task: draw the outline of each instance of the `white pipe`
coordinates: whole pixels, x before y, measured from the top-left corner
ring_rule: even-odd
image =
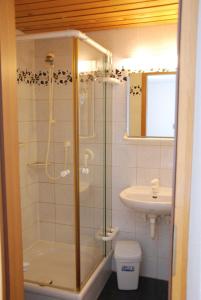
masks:
[[[58,38],[65,37],[74,37],[79,38],[79,39],[84,41],[88,44],[92,46],[101,52],[110,57],[112,57],[112,53],[101,45],[90,38],[85,34],[80,31],[76,30],[66,30],[64,31],[56,31],[44,33],[28,34],[20,35],[16,37],[18,41],[19,40],[30,40],[37,39],[35,40],[42,39]]]
[[[150,233],[151,239],[155,239],[155,231],[156,219],[154,218],[150,218]]]
[[[156,227],[156,222],[157,216],[153,214],[149,214],[147,215],[150,225],[150,235],[151,239],[155,239]]]

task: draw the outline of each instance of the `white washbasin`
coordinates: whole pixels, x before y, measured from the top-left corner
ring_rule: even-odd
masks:
[[[167,215],[171,213],[172,201],[172,188],[164,187],[159,187],[159,189],[157,197],[153,197],[153,193],[152,188],[151,186],[132,186],[123,190],[120,194],[120,198],[124,205],[137,211],[140,212],[147,214],[164,215],[168,214]]]

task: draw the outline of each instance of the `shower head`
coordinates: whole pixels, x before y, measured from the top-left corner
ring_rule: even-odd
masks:
[[[54,63],[54,59],[55,55],[52,53],[48,53],[45,58],[45,62],[49,63],[47,64],[53,65]]]

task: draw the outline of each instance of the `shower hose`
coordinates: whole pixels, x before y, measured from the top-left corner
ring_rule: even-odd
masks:
[[[49,159],[51,143],[52,131],[52,127],[55,123],[55,121],[53,117],[54,99],[54,82],[53,78],[54,72],[54,65],[50,65],[49,72],[49,87],[48,102],[49,110],[48,129],[48,137],[46,154],[45,163],[45,173],[46,175],[49,179],[54,181],[59,179],[62,177],[64,177],[70,173],[70,171],[71,170],[67,169],[68,149],[70,145],[68,142],[65,142],[64,145],[64,170],[62,170],[58,176],[52,176],[49,172]]]

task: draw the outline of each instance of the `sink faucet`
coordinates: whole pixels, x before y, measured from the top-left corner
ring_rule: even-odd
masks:
[[[151,181],[152,193],[152,197],[155,198],[157,198],[159,193],[159,180],[160,179],[156,178],[152,180]]]

